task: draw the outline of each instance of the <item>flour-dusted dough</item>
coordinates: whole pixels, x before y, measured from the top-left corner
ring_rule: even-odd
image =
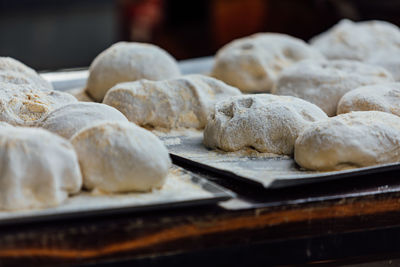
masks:
[[[400,161],[400,117],[388,113],[377,111],[358,111],[344,114],[343,114],[310,125],[300,134],[295,144],[295,160],[302,167],[307,169],[325,171],[345,169],[351,167],[361,167],[373,165]]]
[[[241,94],[239,90],[213,78],[201,75],[188,75],[178,78],[161,81],[155,81],[141,80],[136,82],[124,83],[119,84],[112,88],[107,94],[103,102],[118,109],[131,121],[142,126],[171,129],[172,128],[204,128],[209,112],[213,109],[214,103],[230,96]]]
[[[139,43],[120,42],[113,45],[101,53],[95,58],[90,67],[86,90],[95,101],[102,101],[107,91],[112,87],[118,83],[139,80],[139,79],[158,80],[163,80],[180,76],[180,71],[174,58],[165,51],[155,45]]]
[[[351,112],[352,111],[371,111],[369,110],[381,111],[391,113],[395,115],[400,116],[400,83],[385,83],[383,84],[360,87],[347,93],[343,96],[339,102],[337,112],[338,114]]]
[[[294,143],[298,135],[302,130],[306,126],[313,122],[327,118],[327,116],[321,109],[314,105],[298,98],[287,96],[278,96],[266,94],[260,94],[256,95],[245,95],[232,97],[217,103],[213,114],[209,116],[207,125],[204,132],[204,144],[210,148],[217,148],[226,151],[236,151],[248,147],[252,147],[260,152],[265,152],[289,155],[293,154]]]
[[[275,88],[273,90],[273,94],[294,96],[301,98],[317,105],[330,116],[336,115],[337,104],[342,96],[346,93],[361,86],[370,85],[387,82],[393,82],[393,77],[386,70],[378,66],[370,65],[355,61],[345,60],[319,61],[305,60],[294,65],[284,70],[279,78]]]
[[[83,176],[84,186],[88,189],[97,189],[102,191],[111,192],[146,191],[160,187],[164,184],[171,162],[167,149],[157,137],[150,132],[129,122],[106,122],[92,126],[83,129],[72,137],[71,141],[77,152]]]
[[[43,118],[47,114],[51,111],[68,103],[77,102],[77,100],[72,96],[66,93],[55,91],[37,89],[28,85],[18,85],[7,83],[0,83],[0,121],[4,121],[13,125],[28,126],[32,126]]]
[[[75,88],[67,90],[65,92],[70,94],[74,96],[78,101],[87,102],[94,102],[94,101],[87,93],[85,89],[86,88],[82,88],[78,87],[80,88]]]
[[[77,102],[63,106],[51,112],[41,121],[36,125],[68,139],[77,132],[85,127],[104,121],[128,121],[124,115],[116,109],[107,105],[98,103]]]
[[[53,88],[51,84],[44,79],[32,69],[19,61],[9,57],[0,57],[0,82],[7,82],[15,84],[29,84],[34,87],[38,89],[47,90],[52,90]]]
[[[400,30],[396,25],[383,21],[372,21],[354,22],[344,19],[327,31],[315,37],[310,41],[312,46],[319,50],[329,59],[348,59],[361,61],[379,65],[384,67],[391,72],[396,80],[400,80]]]
[[[298,61],[305,59],[324,59],[320,53],[309,46],[302,40],[282,34],[272,33],[260,33],[243,38],[235,40],[221,48],[216,55],[215,64],[212,71],[212,76],[240,89],[244,92],[270,92],[278,76],[282,70]]]
[[[77,193],[80,189],[82,184],[82,179],[77,156],[71,144],[66,140],[60,137],[42,129],[17,127],[8,126],[0,129],[0,209],[11,210],[21,209],[40,208],[55,206],[61,203],[67,198],[69,194]]]

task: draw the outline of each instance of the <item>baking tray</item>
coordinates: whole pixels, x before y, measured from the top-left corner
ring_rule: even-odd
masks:
[[[340,171],[320,172],[304,170],[298,166],[292,158],[287,156],[279,156],[268,153],[260,153],[250,149],[246,151],[234,152],[226,152],[208,149],[202,144],[203,136],[202,131],[190,130],[184,131],[174,131],[167,133],[155,132],[167,147],[175,163],[179,165],[183,165],[187,168],[193,167],[197,169],[202,169],[211,174],[227,177],[271,189],[310,184],[317,182],[335,180],[375,173],[379,173],[396,170],[400,170],[400,163],[385,164],[368,167],[351,169]]]
[[[167,146],[173,159],[176,164],[185,166],[185,168],[203,169],[209,174],[230,178],[251,184],[267,188],[281,188],[324,181],[330,181],[369,174],[400,170],[400,163],[389,164],[332,172],[316,172],[303,170],[289,157],[279,157],[266,154],[262,154],[256,153],[252,155],[237,153],[225,153],[221,151],[215,151],[209,150],[202,145],[202,132],[198,131],[187,131],[165,134],[161,134],[160,137]],[[85,86],[88,73],[87,69],[71,70],[41,74],[52,83],[56,90],[65,90],[78,87],[82,88]],[[198,58],[180,61],[179,64],[182,74],[201,73],[210,73],[214,61],[213,57]]]
[[[236,195],[232,192],[184,169],[174,166],[170,170],[165,184],[162,189],[151,191],[153,192],[141,193],[107,194],[83,192],[69,198],[62,204],[56,207],[43,209],[38,209],[15,211],[0,211],[0,225],[6,225],[20,223],[41,222],[45,221],[98,216],[133,213],[144,211],[176,208],[190,206],[190,207],[204,205],[215,204],[221,201],[228,200]]]

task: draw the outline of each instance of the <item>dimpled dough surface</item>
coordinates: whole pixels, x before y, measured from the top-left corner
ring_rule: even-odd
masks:
[[[338,114],[351,112],[352,111],[367,111],[371,110],[380,111],[391,113],[395,115],[400,116],[400,83],[387,83],[382,84],[370,86],[366,86],[358,88],[349,92],[342,97],[338,105]]]
[[[283,71],[273,91],[274,94],[283,95],[288,95],[298,97],[317,105],[330,116],[335,116],[338,103],[341,97],[346,93],[361,86],[389,82],[393,81],[392,75],[381,67],[348,60],[318,61],[305,60],[294,65]]]
[[[179,78],[162,81],[153,81],[143,80],[135,82],[125,83],[118,84],[108,92],[103,102],[118,109],[131,121],[139,125],[152,127],[169,129],[174,128],[204,128],[208,115],[213,108],[216,101],[235,95],[241,95],[239,90],[213,78],[202,75],[187,75]]]
[[[261,152],[266,152],[289,155],[293,154],[293,148],[295,140],[302,129],[313,122],[327,118],[327,116],[321,109],[314,105],[298,98],[287,96],[279,96],[264,94],[252,95],[235,96],[217,103],[213,114],[209,117],[207,125],[204,132],[204,144],[210,148],[218,148],[225,151],[236,151],[248,147],[252,147]]]
[[[63,106],[53,111],[46,116],[37,126],[50,131],[68,139],[74,134],[83,128],[106,120],[113,121],[128,121],[124,115],[116,109],[105,104],[95,103],[78,102]]]
[[[101,53],[95,58],[90,67],[86,90],[95,101],[101,102],[109,89],[118,83],[138,80],[140,79],[157,80],[161,80],[178,77],[180,73],[177,63],[168,53],[155,45],[139,43],[120,42],[113,45]]]
[[[44,208],[59,205],[67,198],[69,194],[77,193],[80,189],[82,184],[82,179],[78,161],[76,154],[71,144],[66,140],[60,137],[42,129],[5,126],[1,125],[0,130],[0,208],[8,210],[38,208]]]
[[[344,114],[311,124],[301,133],[295,143],[295,160],[301,167],[312,170],[325,171],[329,171],[340,170],[352,167],[363,167],[372,165],[396,162],[400,161],[400,117],[388,113],[377,111],[358,111]]]
[[[159,188],[164,184],[171,162],[167,149],[159,139],[150,132],[129,122],[106,122],[92,126],[83,129],[72,137],[71,141],[77,152],[83,176],[83,180],[84,186],[88,189],[95,189],[107,192],[148,191],[154,188]]]
[[[212,76],[240,89],[242,92],[270,92],[277,78],[281,71],[294,63],[304,59],[323,59],[323,56],[317,51],[301,40],[287,35],[274,33],[260,33],[232,41],[220,49],[217,53],[214,66],[211,74]]]

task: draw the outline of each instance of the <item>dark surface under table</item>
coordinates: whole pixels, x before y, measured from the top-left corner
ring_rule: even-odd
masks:
[[[383,173],[363,176],[339,183],[334,181],[282,189],[268,190],[230,180],[226,177],[207,176],[211,180],[236,192],[240,200],[248,204],[248,208],[239,210],[228,210],[216,205],[183,208],[118,215],[13,225],[0,227],[0,265],[29,266],[68,266],[72,265],[89,266],[142,266],[231,266],[323,264],[336,265],[400,258],[400,172],[390,171]],[[190,167],[192,171],[200,171]]]

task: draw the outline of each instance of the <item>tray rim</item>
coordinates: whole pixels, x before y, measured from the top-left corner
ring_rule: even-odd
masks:
[[[327,172],[321,172],[320,177],[317,172],[311,177],[305,177],[287,178],[281,179],[277,178],[267,185],[266,185],[260,181],[240,175],[228,170],[218,168],[207,164],[190,159],[170,152],[170,155],[176,165],[180,166],[181,163],[201,169],[215,175],[222,175],[250,185],[261,187],[267,189],[275,189],[299,186],[316,183],[321,183],[334,180],[339,180],[371,174],[383,173],[391,171],[400,171],[400,162],[390,163],[352,169],[343,171]],[[191,170],[189,166],[187,169]]]
[[[214,183],[203,177],[179,166],[173,165],[184,173],[189,175],[192,182],[211,194],[213,195],[209,197],[196,198],[184,200],[165,201],[148,204],[132,205],[120,207],[98,208],[76,211],[68,211],[51,214],[36,214],[16,216],[11,218],[0,218],[0,227],[19,224],[52,222],[62,220],[68,220],[99,217],[109,215],[114,215],[129,214],[159,210],[166,210],[190,207],[194,207],[217,204],[219,202],[228,200],[236,197],[236,194],[232,191]],[[38,209],[39,212],[47,209]],[[9,211],[14,213],[18,213],[18,211]],[[31,211],[35,211],[33,208]]]

